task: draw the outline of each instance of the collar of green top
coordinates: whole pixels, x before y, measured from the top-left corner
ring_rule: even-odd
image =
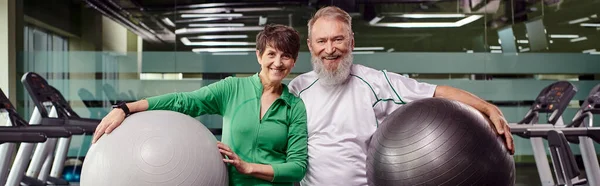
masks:
[[[283,89],[282,93],[280,97],[288,106],[291,106],[292,96],[294,96],[290,93],[288,88],[287,85],[286,85],[282,83]],[[256,91],[258,96],[262,95],[263,87],[263,86],[260,80],[258,73],[255,73],[251,78]]]

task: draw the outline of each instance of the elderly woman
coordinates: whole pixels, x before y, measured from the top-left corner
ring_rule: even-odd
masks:
[[[104,134],[112,132],[131,113],[149,110],[170,110],[186,114],[195,117],[205,114],[218,114],[223,116],[223,130],[222,141],[217,144],[219,151],[227,157],[222,160],[229,165],[230,185],[291,185],[295,182],[299,182],[305,176],[307,164],[307,133],[305,105],[301,99],[288,92],[288,87],[281,81],[288,75],[295,64],[300,46],[299,34],[292,28],[281,25],[268,25],[258,34],[256,39],[257,47],[256,54],[261,70],[252,76],[243,78],[229,77],[191,92],[173,93],[157,96],[130,103],[122,103],[105,116],[97,128],[93,138],[93,144]]]

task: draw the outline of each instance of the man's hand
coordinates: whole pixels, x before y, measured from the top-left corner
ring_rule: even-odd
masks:
[[[464,103],[473,107],[479,111],[486,114],[489,118],[493,124],[496,131],[499,135],[504,135],[505,140],[507,148],[512,155],[515,152],[513,138],[511,133],[508,124],[499,108],[494,105],[489,103],[482,99],[466,91],[456,88],[448,86],[439,85],[436,88],[434,95],[434,97],[439,97],[458,101]]]
[[[499,135],[504,135],[506,145],[512,156],[515,153],[513,137],[510,131],[510,126],[509,128],[508,123],[501,112],[498,108],[494,106],[494,108],[487,112],[489,113],[487,113],[496,131]]]
[[[252,166],[248,163],[239,158],[228,146],[223,143],[219,142],[217,142],[217,146],[221,154],[228,157],[229,158],[225,158],[222,160],[226,163],[232,164],[240,173],[245,174],[247,175],[252,173]]]

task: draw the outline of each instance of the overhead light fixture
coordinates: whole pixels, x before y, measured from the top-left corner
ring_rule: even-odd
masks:
[[[490,46],[489,48],[493,50],[500,50],[503,48],[500,46]]]
[[[520,52],[526,52],[530,51],[530,48],[524,48],[520,49]]]
[[[580,24],[580,26],[587,27],[600,27],[600,23],[584,23]]]
[[[373,54],[376,52],[372,51],[353,51],[352,54]]]
[[[177,27],[176,26],[169,18],[166,17],[162,19],[163,22],[169,26],[173,27]]]
[[[578,37],[580,38],[571,39],[570,42],[577,42],[587,40],[587,37]]]
[[[575,24],[583,22],[588,21],[591,19],[587,17],[582,17],[584,18],[581,18],[569,21],[568,23],[571,24]]]
[[[249,52],[256,51],[256,48],[194,48],[196,49],[192,49],[192,51],[197,53],[202,52],[239,52]]]
[[[355,46],[354,51],[358,51],[373,50],[384,50],[384,47],[356,47]]]
[[[212,53],[212,55],[249,55],[249,53],[247,52],[219,52],[215,53]]]
[[[252,26],[250,27],[219,27],[199,28],[183,28],[175,30],[176,35],[177,34],[191,34],[204,33],[225,32],[233,32],[254,31],[260,31],[264,29],[264,27],[260,26]]]
[[[232,13],[225,13],[221,14],[182,14],[181,17],[184,18],[191,18],[208,17],[242,17],[243,15],[244,14]]]
[[[285,8],[277,7],[257,7],[253,8],[201,8],[199,9],[181,10],[176,13],[185,14],[192,14],[205,13],[203,14],[210,13],[233,12],[254,12],[275,11],[279,11],[284,9]],[[168,13],[171,14],[173,13]]]
[[[393,23],[381,23],[373,24],[372,26],[390,27],[409,28],[429,28],[450,27],[460,27],[470,23],[479,19],[484,16],[480,15],[472,15],[470,16],[455,22],[415,22]]]
[[[192,38],[199,39],[209,40],[216,39],[244,39],[248,38],[248,35],[202,35],[200,36],[194,37]]]
[[[182,19],[176,20],[176,23],[183,23],[200,22],[214,21],[223,20],[228,20],[229,18],[210,17],[206,17],[206,18],[187,19]]]
[[[574,35],[560,34],[552,34],[551,33],[550,38],[556,38],[554,39],[562,38],[569,39],[573,38],[577,38],[579,37],[578,35]]]
[[[582,53],[588,53],[595,52],[598,50],[594,49],[589,49],[587,50],[583,50]]]
[[[377,16],[373,18],[369,23],[371,25],[373,25],[377,23],[383,19],[385,17],[383,16],[379,17]]]
[[[492,50],[489,52],[494,53],[502,53],[502,50]]]
[[[205,23],[203,24],[190,24],[187,26],[192,27],[241,27],[245,26],[244,23]]]
[[[185,38],[181,38],[182,43],[187,46],[245,46],[256,45],[256,43],[250,42],[241,42],[221,41],[208,41],[192,42],[187,38],[183,37]]]
[[[517,43],[522,44],[527,44],[530,42],[527,40],[517,40]]]
[[[386,51],[388,52],[393,52],[394,50],[394,48],[391,48]]]
[[[393,17],[413,18],[417,19],[424,18],[462,18],[467,16],[464,14],[402,14],[400,15],[394,15]]]

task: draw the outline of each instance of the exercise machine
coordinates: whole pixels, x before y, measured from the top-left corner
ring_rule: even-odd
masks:
[[[588,183],[591,185],[600,185],[600,170],[593,142],[595,141],[600,143],[600,127],[593,127],[593,114],[600,114],[600,84],[592,89],[570,124],[565,125],[540,124],[527,126],[511,124],[511,132],[516,135],[526,138],[544,138],[548,139],[549,147],[553,164],[554,174],[558,185],[574,185]],[[526,117],[530,117],[534,119],[537,117],[536,110],[553,110],[549,108],[557,106],[567,108],[562,102],[557,102],[552,100],[561,100],[560,96],[563,91],[549,91],[545,96],[555,97],[548,100],[544,97],[537,97],[545,99],[538,99],[530,111]],[[577,179],[580,173],[576,162],[567,142],[578,143],[582,156],[587,177],[587,179]],[[542,144],[534,148],[536,163],[541,178],[550,176],[550,179],[552,175],[548,174],[549,169],[539,170],[541,166],[543,168],[548,167],[547,161],[538,161],[538,156],[547,157]],[[542,179],[542,181],[552,181],[551,183],[543,182],[543,184],[554,185],[553,180],[547,180]],[[561,90],[561,88],[554,87],[555,90]],[[534,113],[532,117],[529,113]]]
[[[41,142],[45,143],[57,138],[67,137],[73,134],[82,133],[81,128],[56,125],[29,125],[17,112],[15,108],[9,100],[2,90],[0,90],[0,111],[4,112],[8,114],[7,122],[8,126],[0,126],[0,131],[15,133],[13,137],[19,133],[24,137],[32,137],[32,140],[21,140],[28,143],[21,144],[21,147],[33,146],[33,138],[37,138],[34,136],[30,136],[36,133],[43,136],[45,139]],[[4,184],[7,179],[7,173],[9,166],[8,166],[15,148],[15,144],[6,144],[0,149],[0,153],[5,155],[0,157],[0,184]],[[12,171],[18,171],[23,170],[23,167],[16,167],[12,166]]]
[[[543,127],[564,126],[562,115],[577,92],[577,88],[571,83],[567,81],[559,81],[551,84],[542,89],[531,106],[529,110],[522,120],[515,124],[509,124],[512,133],[519,136],[524,137],[523,135],[519,135],[519,129],[524,130],[536,127]],[[552,175],[543,141],[546,136],[540,137],[533,137],[525,136],[525,138],[529,138],[531,143],[535,161],[541,183],[541,185],[546,186],[554,185],[554,180]],[[547,124],[539,124],[539,115],[544,113],[550,114],[547,120]]]
[[[93,134],[100,120],[96,120],[80,118],[72,109],[59,91],[48,84],[47,81],[37,74],[30,72],[24,75],[21,81],[28,92],[35,105],[35,109],[32,118],[40,119],[42,123],[47,123],[69,127],[73,127],[83,129],[79,134],[89,135]],[[70,136],[50,141],[40,147],[36,148],[30,163],[24,176],[22,171],[11,171],[10,174],[14,174],[13,178],[10,175],[7,185],[17,185],[22,182],[28,185],[38,185],[40,181],[44,186],[46,183],[54,185],[68,185],[68,182],[59,178],[63,169],[71,139]],[[28,161],[15,161],[15,166],[22,167],[26,166]],[[24,151],[31,152],[31,148]],[[18,157],[26,157],[24,154]]]

